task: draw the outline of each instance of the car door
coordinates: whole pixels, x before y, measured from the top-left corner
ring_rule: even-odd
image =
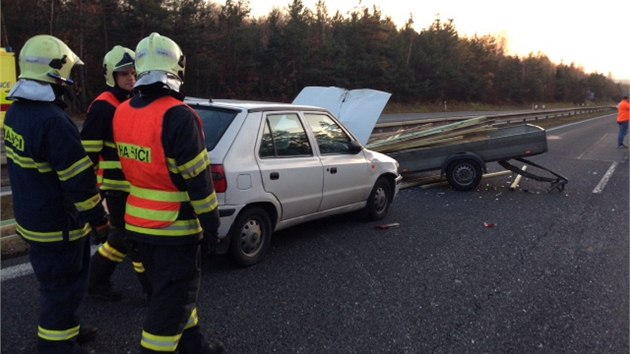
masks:
[[[305,129],[297,112],[284,112],[282,113],[270,113],[266,115],[264,128],[259,151],[259,163],[264,187],[266,191],[274,194],[282,205],[282,212],[281,219],[285,220],[317,212],[322,198],[323,183],[323,168],[319,158],[315,155]]]
[[[364,155],[363,151],[357,152],[352,147],[353,138],[329,115],[319,112],[305,112],[304,116],[316,140],[323,167],[323,194],[320,211],[326,210],[347,205],[365,200],[371,188],[369,176],[369,164]]]

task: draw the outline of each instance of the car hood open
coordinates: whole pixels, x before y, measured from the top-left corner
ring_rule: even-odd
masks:
[[[386,92],[370,89],[360,89],[348,90],[343,88],[335,87],[307,86],[297,96],[292,103],[294,104],[315,106],[324,108],[328,110],[338,118],[359,140],[362,144],[366,145],[376,123],[389,99],[392,95]]]

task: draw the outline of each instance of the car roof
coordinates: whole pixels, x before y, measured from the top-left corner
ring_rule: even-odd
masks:
[[[188,104],[198,105],[212,107],[229,108],[241,110],[247,110],[248,112],[267,111],[299,110],[314,111],[318,111],[330,113],[327,109],[321,107],[305,105],[298,105],[287,103],[260,101],[225,99],[209,99],[193,97],[186,97],[185,102]]]

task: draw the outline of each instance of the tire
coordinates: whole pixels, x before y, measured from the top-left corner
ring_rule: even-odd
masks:
[[[446,177],[450,185],[455,189],[461,191],[468,191],[476,188],[481,180],[482,176],[482,169],[478,162],[471,159],[462,159],[451,162],[448,166],[446,172]]]
[[[234,262],[241,266],[250,266],[261,262],[266,254],[270,244],[272,233],[272,228],[270,218],[268,214],[263,208],[257,207],[252,207],[242,211],[232,226],[230,232],[230,242],[229,255]]]
[[[392,186],[385,177],[380,177],[376,182],[369,196],[365,210],[366,217],[370,220],[374,221],[383,219],[388,213],[393,198]]]

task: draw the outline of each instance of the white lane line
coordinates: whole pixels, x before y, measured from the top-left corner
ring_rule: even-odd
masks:
[[[5,268],[0,271],[0,281],[3,282],[7,280],[10,280],[15,278],[32,274],[33,272],[32,267],[30,263],[25,263]]]
[[[2,282],[23,276],[29,275],[33,273],[33,268],[29,262],[12,266],[0,269],[0,282]],[[91,245],[91,254],[94,254],[99,247],[95,245]]]
[[[595,188],[593,189],[592,193],[596,193],[597,194],[602,192],[616,168],[618,164],[617,162],[613,162],[612,164],[606,173],[602,178]]]

